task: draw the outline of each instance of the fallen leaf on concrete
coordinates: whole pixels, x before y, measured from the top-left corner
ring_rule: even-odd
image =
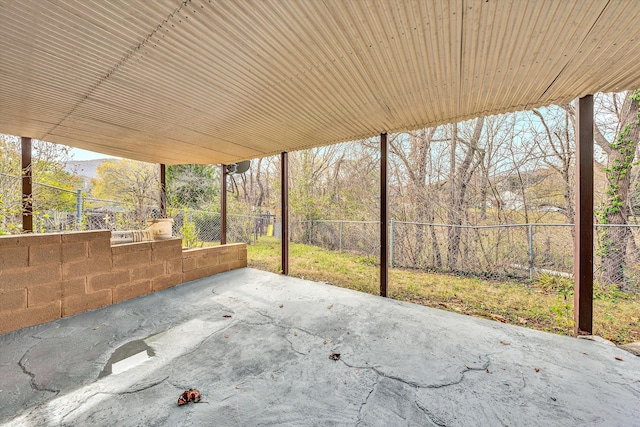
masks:
[[[506,319],[502,316],[493,314],[491,316],[493,319],[503,323],[506,323]]]
[[[510,342],[502,341],[499,342],[503,345],[510,345]]]
[[[226,314],[222,316],[225,318],[230,318],[233,316]]]
[[[620,361],[624,360],[620,357],[616,356],[615,359],[619,361]]]
[[[100,328],[98,327],[94,327],[94,330],[98,330]]]
[[[297,336],[297,332],[294,331],[293,334],[295,336]]]
[[[328,309],[332,309],[333,305],[330,305],[326,308]]]
[[[329,359],[334,360],[336,361],[340,359],[340,354],[338,353],[332,353],[331,355],[330,353]]]
[[[539,372],[540,370],[540,369],[536,367],[535,370],[535,372]]]
[[[193,389],[193,388],[186,391],[181,394],[178,400],[178,406],[186,405],[187,404],[192,401],[195,403],[197,403],[201,401],[201,396],[200,392],[196,389]]]
[[[588,355],[586,354],[588,353],[584,352],[581,354]]]
[[[283,308],[283,304],[281,304],[280,303],[279,308]]]
[[[355,371],[356,374],[359,374],[359,370],[357,368]],[[639,381],[640,381],[640,380],[639,379]],[[1,391],[1,390],[0,389],[0,391]]]
[[[229,338],[229,335],[227,334],[222,335],[225,337],[223,338]]]
[[[329,344],[333,341],[331,340],[324,340],[323,343],[324,345]]]

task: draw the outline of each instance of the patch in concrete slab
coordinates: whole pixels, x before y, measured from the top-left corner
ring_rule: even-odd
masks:
[[[155,355],[154,350],[146,344],[145,340],[134,340],[116,349],[99,375],[98,378],[104,377],[108,375],[121,373],[134,367],[148,360]]]

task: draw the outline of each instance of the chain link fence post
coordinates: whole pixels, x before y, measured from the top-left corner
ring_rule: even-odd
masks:
[[[81,229],[82,221],[82,191],[81,189],[77,189],[76,200],[76,223],[75,227],[76,231]]]
[[[394,221],[392,218],[390,221],[390,237],[389,244],[390,252],[389,256],[390,260],[390,268],[393,268],[394,252]]]
[[[343,223],[342,220],[339,224],[339,250],[342,251],[342,243],[343,227]]]
[[[533,226],[532,224],[528,224],[528,229],[529,251],[529,278],[531,281],[534,277],[535,270],[534,266],[534,262],[533,239]]]

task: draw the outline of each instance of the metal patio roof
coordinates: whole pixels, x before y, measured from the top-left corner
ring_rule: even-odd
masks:
[[[144,161],[164,163],[223,163],[372,136],[379,133],[408,130],[493,114],[564,102],[589,93],[640,88],[640,0],[290,0],[286,1],[212,0],[115,1],[97,0],[0,0],[0,131]]]

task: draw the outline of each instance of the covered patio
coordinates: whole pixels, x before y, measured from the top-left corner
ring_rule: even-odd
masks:
[[[142,161],[164,165],[192,163],[227,164],[277,154],[281,155],[282,273],[288,274],[287,201],[287,152],[380,136],[380,295],[387,296],[388,264],[387,135],[481,116],[579,100],[576,128],[575,334],[592,333],[593,258],[593,93],[640,88],[640,3],[632,0],[542,1],[441,0],[235,2],[203,0],[167,0],[155,2],[47,1],[0,2],[0,132],[23,137],[23,215],[26,232],[31,219],[31,139],[38,139]],[[206,278],[187,277],[184,256],[176,255],[175,279],[157,287],[144,277],[151,294],[103,308],[11,332],[0,336],[0,421],[15,425],[175,425],[316,425],[633,425],[639,419],[640,360],[606,343],[546,334],[244,268],[212,276],[218,267],[206,266]],[[30,286],[47,276],[27,276],[0,270],[1,297],[10,292],[24,297],[0,300],[0,315],[9,320],[18,309],[28,318]],[[57,262],[58,279],[48,320],[64,316],[66,270]],[[141,355],[150,359],[122,373],[103,372],[110,359]],[[124,280],[99,291],[112,303],[116,289],[126,287],[133,296],[142,295],[128,269]],[[177,396],[190,386],[202,390],[204,402],[177,408]],[[94,296],[88,270],[81,291]],[[28,250],[18,269],[30,268],[33,258]],[[224,244],[225,200],[222,196],[222,238]],[[116,274],[114,262],[105,263],[105,272]],[[93,255],[85,244],[82,259]]]
[[[640,412],[640,359],[610,344],[554,335],[364,294],[354,291],[250,269],[240,269],[187,283],[133,300],[1,336],[0,375],[4,391],[0,393],[0,422],[11,426],[132,425],[237,426],[260,425],[368,425],[477,426],[500,425],[537,426],[636,425]],[[181,392],[192,387],[201,390],[202,402],[179,407],[176,403]],[[129,357],[130,369],[117,373],[116,362]],[[330,360],[330,354],[339,354],[339,360]]]

